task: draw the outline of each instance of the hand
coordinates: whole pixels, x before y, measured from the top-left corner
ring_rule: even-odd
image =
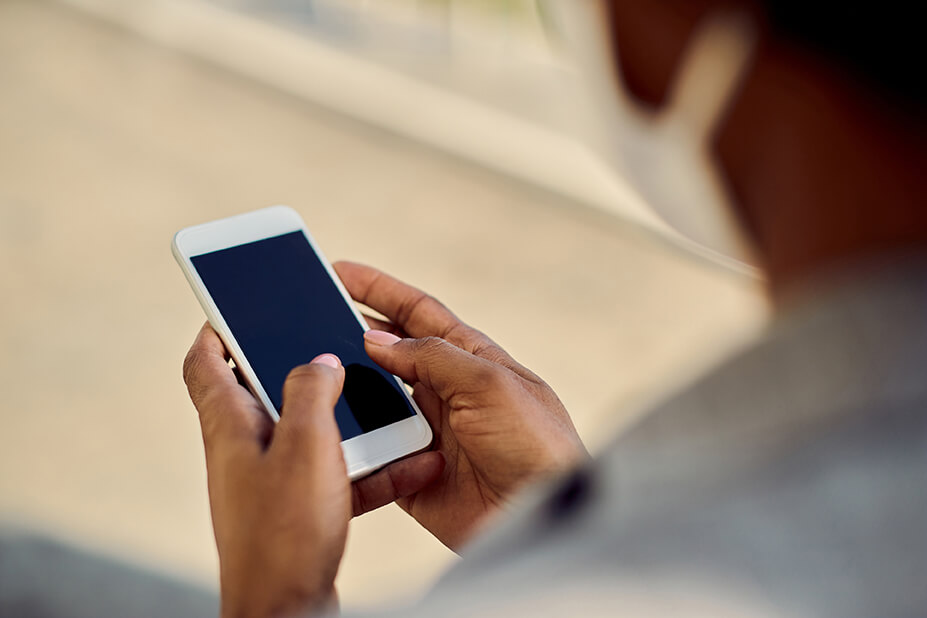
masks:
[[[329,605],[334,602],[334,580],[344,549],[348,523],[352,514],[359,514],[420,490],[442,472],[443,460],[439,454],[428,453],[397,463],[351,486],[340,446],[341,438],[334,416],[334,407],[343,386],[344,370],[336,357],[327,353],[292,371],[284,384],[281,420],[275,425],[252,394],[238,383],[221,341],[208,324],[203,327],[184,362],[184,378],[200,417],[205,447],[210,504],[219,556],[223,616],[256,616],[287,615]]]
[[[375,362],[414,386],[414,398],[430,422],[435,435],[434,448],[444,455],[446,465],[438,481],[411,495],[397,500],[398,504],[451,549],[458,548],[470,538],[480,525],[518,490],[532,481],[560,474],[588,456],[568,414],[554,392],[540,378],[516,362],[485,335],[463,323],[437,300],[370,267],[340,261],[334,267],[353,298],[389,318],[389,322],[367,317],[372,329],[365,337],[366,351]]]

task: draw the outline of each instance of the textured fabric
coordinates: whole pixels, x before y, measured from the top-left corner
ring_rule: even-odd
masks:
[[[804,291],[808,302],[794,305],[775,321],[762,341],[659,407],[607,449],[596,462],[550,488],[536,490],[514,513],[466,551],[463,559],[418,606],[398,613],[411,616],[632,615],[901,617],[927,615],[927,262],[908,259],[901,265],[855,270],[852,277],[836,276]]]

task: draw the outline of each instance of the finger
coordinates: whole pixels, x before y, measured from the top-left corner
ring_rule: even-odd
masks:
[[[363,316],[369,327],[369,328],[382,331],[388,332],[400,337],[405,335],[400,328],[390,322],[379,319],[364,313]]]
[[[366,331],[365,336],[365,348],[368,354],[378,365],[409,383],[419,382],[453,405],[456,397],[471,395],[491,390],[493,381],[498,380],[505,371],[496,364],[476,356],[440,338],[402,339],[380,331]]]
[[[339,446],[341,439],[334,414],[334,408],[342,390],[344,379],[344,370],[339,359],[331,354],[322,354],[308,364],[293,368],[283,385],[283,401],[280,419],[275,429],[271,449],[310,454],[328,453],[332,445]]]
[[[352,487],[352,500],[354,516],[358,516],[418,492],[439,478],[445,466],[444,458],[439,452],[429,451],[397,462],[374,474],[355,482]]]
[[[459,320],[454,314],[435,298],[380,271],[364,265],[344,261],[335,263],[334,267],[352,298],[380,312],[394,323],[402,332],[396,332],[389,328],[379,328],[371,323],[371,327],[401,336],[406,335],[417,338],[435,336],[445,339],[471,353],[504,366],[529,381],[540,382],[540,378],[516,361],[485,334]]]
[[[229,386],[233,382],[237,383],[231,368],[228,363],[228,355],[223,344],[210,325],[206,323],[199,331],[193,343],[184,360],[183,367],[183,377],[192,401],[197,406],[215,389]]]
[[[265,445],[273,423],[252,395],[239,384],[233,371],[227,361],[228,356],[223,343],[208,323],[202,327],[184,361],[183,374],[191,399],[198,412],[208,456],[216,447],[240,443],[250,445],[256,448]]]
[[[412,337],[439,336],[443,338],[456,329],[467,328],[453,313],[437,300],[421,291],[371,267],[349,262],[337,262],[334,267],[349,293],[355,300],[368,306],[381,313]]]

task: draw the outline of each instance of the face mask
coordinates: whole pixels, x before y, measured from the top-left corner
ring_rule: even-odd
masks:
[[[545,7],[585,75],[605,126],[590,136],[594,145],[653,210],[680,235],[714,258],[751,270],[753,251],[735,215],[717,163],[711,153],[711,138],[741,78],[753,45],[752,31],[745,20],[729,15],[721,15],[707,19],[693,35],[688,52],[678,69],[665,106],[654,112],[637,103],[626,90],[615,69],[614,50],[607,29],[607,13],[601,3],[588,0],[551,0]]]

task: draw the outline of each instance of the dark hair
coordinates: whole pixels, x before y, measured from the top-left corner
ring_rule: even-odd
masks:
[[[920,3],[909,0],[887,0],[863,3],[850,0],[839,2],[832,0],[762,0],[772,29],[777,35],[820,54],[872,89],[921,115],[925,112],[924,61],[925,30],[921,16]]]

